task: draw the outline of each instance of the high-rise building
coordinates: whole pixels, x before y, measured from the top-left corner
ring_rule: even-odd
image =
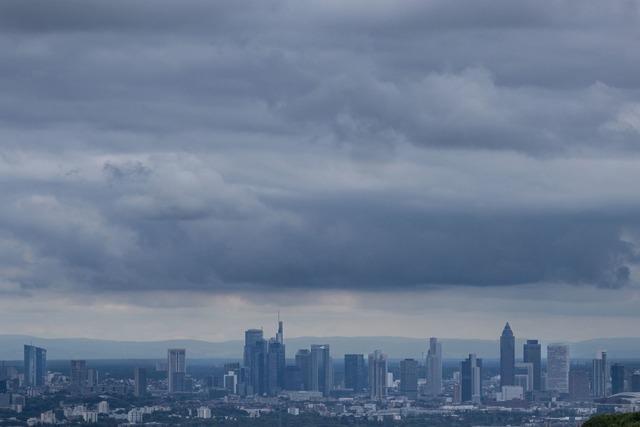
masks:
[[[366,388],[366,369],[363,354],[344,354],[345,372],[345,388],[353,390],[356,393],[360,393]]]
[[[608,371],[607,360],[607,355],[606,351],[601,351],[597,353],[596,358],[592,362],[592,396],[598,398],[607,397],[607,375]]]
[[[524,392],[529,392],[533,391],[534,377],[534,367],[533,363],[529,362],[525,362],[521,363],[515,363],[515,376],[516,378],[515,385],[521,386]]]
[[[249,367],[249,394],[253,394],[262,395],[267,393],[267,370],[268,341],[261,339],[254,342],[249,352],[250,356]]]
[[[583,368],[571,368],[569,374],[569,395],[571,400],[576,401],[584,401],[590,398],[590,389],[589,374],[587,369]]]
[[[368,364],[369,374],[368,378],[370,397],[372,399],[378,400],[384,398],[386,395],[387,369],[387,356],[378,350],[368,355]]]
[[[296,391],[304,390],[304,388],[301,371],[298,365],[287,365],[285,368],[285,390]]]
[[[404,395],[412,399],[417,398],[418,384],[418,362],[413,359],[405,359],[400,362],[400,392]]]
[[[640,392],[640,370],[635,370],[631,377],[631,391],[634,392]]]
[[[439,395],[442,391],[442,346],[435,337],[431,337],[429,341],[429,347],[426,360],[427,392],[430,395]]]
[[[231,394],[238,394],[238,377],[236,371],[228,371],[224,374],[223,379],[223,387]]]
[[[267,393],[272,396],[276,395],[280,390],[284,389],[285,371],[286,364],[285,359],[285,346],[278,337],[270,340],[268,345],[266,378],[267,382]],[[279,330],[278,334],[281,338],[281,333]],[[282,322],[280,322],[280,329],[282,326]]]
[[[134,368],[134,395],[137,397],[141,397],[147,395],[147,372],[145,368],[139,367]]]
[[[168,384],[168,389],[169,393],[178,393],[185,392],[186,358],[186,349],[169,349],[167,355],[167,360],[168,368],[167,372]]]
[[[541,358],[541,344],[536,340],[527,340],[523,347],[523,361],[526,363],[531,363],[533,366],[533,382],[532,389],[536,391],[542,390],[542,381]]]
[[[614,395],[625,391],[625,367],[620,364],[616,363],[611,366],[611,393]]]
[[[469,358],[461,362],[461,375],[460,386],[461,402],[469,402],[480,403],[482,396],[482,359],[477,358],[475,354],[469,354]]]
[[[508,322],[507,322],[502,332],[500,339],[500,383],[501,387],[514,385],[515,381],[515,338]]]
[[[285,387],[285,378],[286,360],[284,339],[283,326],[283,321],[281,321],[278,313],[278,328],[275,338],[270,339],[268,343],[266,359],[266,392],[272,396],[276,394]]]
[[[547,389],[561,393],[569,393],[569,380],[570,355],[568,345],[560,344],[551,344],[547,346]]]
[[[255,344],[259,341],[263,341],[263,331],[260,329],[250,329],[245,331],[244,357],[243,358],[243,366],[249,368],[251,365],[252,356],[251,355],[251,351],[255,348]]]
[[[250,329],[245,332],[244,358],[243,362],[246,369],[246,384],[244,388],[243,394],[256,394],[261,395],[268,392],[268,375],[269,371],[267,366],[269,362],[268,357],[268,349],[269,343],[265,340],[261,329]]]
[[[312,379],[311,358],[311,354],[310,350],[306,349],[300,349],[296,354],[295,359],[296,365],[299,369],[302,383],[302,389],[308,391],[312,390]]]
[[[333,387],[333,372],[332,359],[330,355],[330,348],[328,344],[323,344],[319,345],[311,345],[311,384],[312,390],[322,392],[325,397],[329,396]]]
[[[276,341],[281,344],[284,345],[283,325],[283,321],[280,320],[278,314],[278,330],[276,336]]]
[[[98,386],[99,382],[99,373],[97,369],[93,368],[88,368],[87,371],[87,386],[91,388]]]
[[[45,383],[47,371],[47,366],[46,349],[30,345],[24,345],[24,381],[26,386],[43,386]]]
[[[88,378],[88,372],[85,360],[70,360],[70,383],[71,387],[77,390],[86,387]]]

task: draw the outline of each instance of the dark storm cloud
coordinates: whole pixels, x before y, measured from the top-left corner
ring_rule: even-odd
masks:
[[[616,288],[634,282],[638,204],[631,183],[638,179],[638,143],[640,136],[640,55],[634,44],[640,34],[637,2],[596,2],[426,1],[391,2],[275,1],[169,2],[8,1],[0,3],[0,171],[1,184],[0,253],[12,253],[0,266],[2,278],[25,289],[185,289],[208,290],[295,288],[408,289],[446,285],[487,286],[562,282]]]

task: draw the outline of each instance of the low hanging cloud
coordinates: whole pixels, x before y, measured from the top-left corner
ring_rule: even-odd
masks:
[[[190,290],[204,292],[339,289],[388,292],[452,286],[577,285],[617,288],[635,284],[639,204],[633,183],[639,179],[640,55],[633,47],[639,31],[640,12],[634,2],[561,1],[543,5],[538,2],[480,1],[465,6],[446,1],[354,2],[273,0],[205,2],[2,2],[0,10],[0,90],[0,179],[2,183],[0,222],[0,294],[32,294],[41,289],[68,291]]]

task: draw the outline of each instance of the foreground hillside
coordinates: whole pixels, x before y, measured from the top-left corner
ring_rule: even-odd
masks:
[[[582,427],[640,427],[640,412],[635,413],[623,414],[604,414],[595,416],[588,420]]]

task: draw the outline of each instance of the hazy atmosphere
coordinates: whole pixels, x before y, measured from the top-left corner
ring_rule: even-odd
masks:
[[[244,329],[263,326],[271,334],[278,310],[286,321],[287,336],[387,336],[495,339],[508,319],[519,337],[575,341],[603,337],[640,337],[640,276],[638,272],[640,228],[640,3],[633,1],[550,1],[380,1],[288,0],[49,2],[0,1],[0,334],[139,340],[194,338],[212,341],[241,340]]]

